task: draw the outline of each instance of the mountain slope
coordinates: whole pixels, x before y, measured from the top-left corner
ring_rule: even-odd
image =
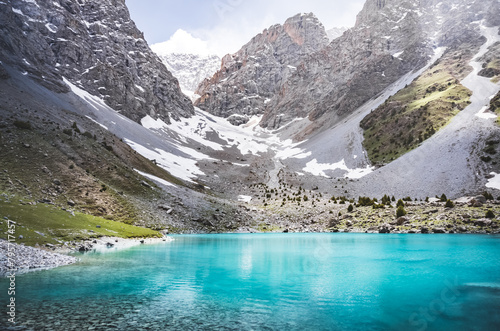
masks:
[[[97,96],[102,97],[108,105],[137,122],[146,115],[158,117],[168,122],[173,118],[185,117],[194,114],[190,100],[181,93],[177,80],[166,70],[160,60],[149,48],[142,34],[136,27],[130,16],[123,0],[87,1],[66,0],[44,1],[30,1],[14,0],[0,3],[0,46],[0,60],[23,70],[29,77],[58,92],[69,91],[62,80],[63,76]]]

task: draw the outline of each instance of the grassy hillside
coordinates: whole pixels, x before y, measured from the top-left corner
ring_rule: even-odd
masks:
[[[389,99],[382,105],[370,114],[361,122],[361,126],[364,130],[364,146],[371,161],[375,164],[386,164],[418,146],[422,142],[430,137],[449,122],[451,118],[466,107],[470,102],[471,92],[458,82],[471,70],[463,64],[468,62],[461,49],[448,52],[439,60],[414,81]]]
[[[38,244],[42,245],[47,243],[56,244],[66,241],[81,240],[106,236],[113,236],[125,238],[138,237],[161,237],[161,234],[150,229],[139,227],[78,212],[73,212],[65,208],[60,208],[52,205],[23,200],[8,196],[4,194],[0,202],[0,215],[3,231],[1,231],[0,238],[7,239],[7,222],[5,218],[16,222],[15,231],[16,243],[22,243],[32,246]]]

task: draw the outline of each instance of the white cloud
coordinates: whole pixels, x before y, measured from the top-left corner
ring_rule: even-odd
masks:
[[[158,54],[183,53],[205,55],[213,54],[209,48],[208,42],[198,38],[193,37],[190,33],[183,30],[179,28],[170,38],[168,41],[163,42],[151,45],[151,49]]]

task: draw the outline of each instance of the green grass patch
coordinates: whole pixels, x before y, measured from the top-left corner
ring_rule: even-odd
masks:
[[[466,107],[470,102],[471,91],[461,85],[456,77],[460,75],[459,66],[455,57],[450,55],[430,68],[409,85],[391,97],[382,105],[370,114],[361,122],[361,126],[364,130],[364,146],[371,161],[375,164],[386,164],[415,148],[421,143],[433,135],[450,121],[455,115]]]
[[[38,203],[37,205],[20,204],[17,199],[16,202],[0,201],[0,217],[2,221],[2,229],[0,238],[7,239],[7,222],[4,217],[16,222],[16,243],[23,243],[27,245],[34,246],[36,243],[41,244],[50,243],[55,244],[64,241],[83,240],[105,236],[112,236],[124,238],[129,238],[140,237],[144,238],[151,237],[161,237],[160,233],[156,231],[119,222],[78,212],[74,212],[74,216],[69,212],[50,205]],[[21,234],[23,239],[18,239]]]

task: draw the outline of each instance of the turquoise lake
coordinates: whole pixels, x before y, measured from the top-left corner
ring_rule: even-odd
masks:
[[[151,245],[141,245],[129,249],[81,255],[82,261],[76,265],[19,275],[16,280],[16,319],[21,329],[58,330],[116,329],[121,330],[500,330],[500,236],[496,235],[341,234],[252,234],[190,235],[174,236],[175,241]],[[7,303],[7,279],[0,279],[2,306]],[[0,328],[8,326],[7,318],[2,317]]]

